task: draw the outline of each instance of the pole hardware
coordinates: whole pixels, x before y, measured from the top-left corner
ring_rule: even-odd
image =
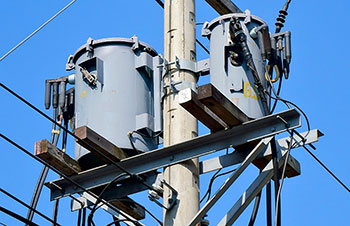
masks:
[[[69,90],[66,90],[67,83],[74,84],[75,78],[74,74],[68,76],[64,76],[56,79],[49,79],[45,81],[45,99],[44,104],[46,109],[49,109],[51,105],[51,98],[52,100],[52,107],[55,109],[59,108],[58,115],[62,115],[65,120],[69,120],[73,118],[74,114],[74,94],[75,96],[74,88],[70,88]],[[52,90],[52,95],[50,94]]]
[[[72,61],[74,57],[74,55],[69,55],[68,59],[67,60],[66,67],[66,71],[70,71],[74,69],[75,69],[75,65]]]
[[[92,55],[93,53],[94,48],[93,47],[93,43],[94,41],[90,36],[87,41],[86,46],[87,55],[88,57]]]
[[[291,32],[289,31],[284,31],[286,32],[274,33],[276,34],[271,34],[271,40],[272,48],[274,49],[275,53],[275,57],[280,59],[274,59],[278,61],[278,60],[282,61],[279,66],[284,75],[285,79],[288,79],[290,71],[290,65],[292,56],[291,49]]]
[[[257,70],[247,43],[247,38],[243,30],[241,23],[238,18],[237,18],[233,16],[230,21],[229,30],[232,43],[238,45],[237,50],[241,50],[230,56],[230,62],[234,61],[234,63],[240,63],[236,61],[239,60],[243,62],[244,58],[244,60],[251,71],[254,79],[254,85],[258,92],[259,97],[260,97],[262,102],[265,115],[268,115],[269,113],[268,107],[267,100],[264,93],[264,88],[262,84],[262,82],[257,72]]]
[[[155,202],[156,204],[165,209],[168,210],[172,209],[176,203],[178,194],[178,192],[163,179],[158,183],[156,181],[156,183],[152,185],[154,189],[149,191],[149,195],[148,197],[150,200],[151,201]],[[170,189],[170,191],[168,199],[167,206],[165,206],[161,203],[158,201],[163,194],[163,191],[164,185]]]
[[[84,79],[91,85],[96,86],[97,77],[94,73],[90,73],[86,68],[82,67],[81,66],[80,71],[82,74],[83,79]]]

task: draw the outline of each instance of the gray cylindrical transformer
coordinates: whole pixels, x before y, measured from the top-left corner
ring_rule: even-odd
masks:
[[[230,36],[230,21],[232,17],[238,18],[242,26],[244,32],[247,38],[248,47],[251,53],[259,76],[265,88],[266,84],[265,75],[265,61],[262,59],[261,50],[257,36],[253,37],[249,33],[254,29],[261,28],[261,26],[266,26],[265,22],[255,16],[250,15],[249,12],[247,13],[228,14],[217,18],[210,22],[205,23],[202,30],[202,35],[208,37],[210,40],[210,82],[224,94],[229,99],[245,113],[249,118],[258,118],[264,115],[262,104],[257,92],[254,87],[254,79],[252,73],[243,60],[243,65],[234,66],[229,60],[232,43]]]
[[[154,135],[161,130],[161,116],[160,95],[161,67],[159,67],[163,60],[154,49],[144,43],[140,42],[136,36],[129,38],[112,38],[96,40],[89,39],[87,44],[78,49],[71,59],[71,64],[75,65],[75,127],[87,126],[88,127],[118,147],[126,150],[132,152],[136,150],[145,152],[156,148],[158,143]],[[75,145],[75,154],[76,158],[84,168],[90,168],[100,164],[99,160],[84,148],[77,144]],[[138,133],[132,133],[132,136],[127,135],[132,131],[138,131]]]

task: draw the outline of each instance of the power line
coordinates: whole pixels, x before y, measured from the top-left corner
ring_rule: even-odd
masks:
[[[35,209],[31,207],[24,202],[8,192],[1,188],[0,187],[0,192],[1,192],[12,199],[16,201],[27,208],[30,209],[45,219],[51,222],[52,223],[53,223],[55,222],[48,217],[43,214]],[[53,224],[56,225],[60,226],[61,225],[57,223]]]
[[[333,178],[349,192],[350,192],[350,189],[335,175],[326,165],[321,162],[322,161],[318,159],[307,147],[303,146],[306,151],[323,167]]]
[[[29,226],[40,226],[34,223],[35,222],[30,221],[23,217],[5,208],[1,206],[0,207],[0,211],[1,211],[10,216],[28,225]]]
[[[0,86],[27,105],[31,108],[56,125],[65,131],[76,139],[83,143],[106,159],[113,165],[115,166],[122,171],[132,177],[136,179],[147,188],[151,190],[156,191],[153,187],[145,183],[142,177],[133,174],[128,171],[103,153],[101,152],[85,141],[81,139],[62,125],[58,123],[47,115],[32,104],[19,95],[2,83],[0,81]]]
[[[76,186],[80,189],[89,194],[110,208],[115,211],[119,214],[128,219],[130,219],[129,217],[122,212],[115,208],[115,207],[104,200],[98,197],[97,195],[81,186],[81,185],[65,175],[58,170],[53,167],[49,164],[39,158],[31,153],[27,150],[12,140],[1,133],[0,132],[0,137],[2,138],[17,148],[36,160],[50,168],[52,170],[56,173],[64,178],[72,184]],[[53,185],[60,189],[64,190],[55,184],[53,182]]]
[[[38,28],[28,36],[19,43],[9,51],[3,56],[0,58],[0,62],[4,59],[14,51],[28,40],[43,28],[54,19],[63,12],[75,2],[77,0],[74,0],[72,1],[58,12],[47,21]]]

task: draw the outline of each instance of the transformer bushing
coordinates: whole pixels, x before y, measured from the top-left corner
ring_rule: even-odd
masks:
[[[162,67],[159,66],[163,61],[156,51],[145,43],[141,42],[135,36],[129,39],[127,38],[111,38],[96,40],[89,39],[86,45],[80,47],[70,59],[67,65],[68,69],[75,68],[75,128],[86,126],[99,134],[111,142],[116,146],[132,153],[136,151],[146,152],[156,148],[158,143],[156,136],[162,129],[161,108],[160,102],[161,82],[161,73]],[[91,168],[99,165],[103,162],[76,142],[75,149],[75,156],[83,168]]]
[[[232,33],[230,25],[232,18],[237,18],[241,24],[244,33],[246,37],[246,41],[258,74],[264,88],[267,86],[265,78],[265,60],[262,56],[262,52],[264,48],[261,44],[262,40],[259,40],[261,36],[257,33],[264,28],[268,28],[263,20],[247,12],[245,13],[228,14],[217,18],[209,23],[207,21],[203,26],[202,31],[202,35],[207,37],[210,41],[210,82],[238,107],[249,117],[253,119],[264,116],[264,112],[261,100],[255,87],[255,81],[251,70],[247,65],[243,55],[238,45],[236,45],[231,37]]]

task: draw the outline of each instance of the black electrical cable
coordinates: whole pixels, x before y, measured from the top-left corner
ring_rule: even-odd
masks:
[[[272,197],[271,192],[271,182],[269,181],[266,186],[266,225],[268,226],[272,226],[272,213],[271,209],[272,209],[271,201]]]
[[[201,46],[203,50],[209,54],[210,54],[210,52],[197,38],[196,40],[197,44],[199,44],[200,48]]]
[[[203,48],[203,50],[209,54],[210,54],[210,51],[197,39],[196,38],[196,43],[200,45],[199,46]],[[155,0],[159,5],[160,6],[164,9],[164,3],[160,0]]]
[[[293,135],[293,131],[290,135],[290,140],[288,143],[288,145],[286,157],[284,161],[284,163],[282,171],[281,180],[278,191],[277,196],[276,202],[275,204],[276,208],[275,217],[275,226],[277,226],[279,222],[280,225],[280,223],[278,220],[279,217],[277,213],[280,211],[280,200],[281,190],[283,185],[285,174],[286,169],[288,161],[292,147]]]
[[[119,225],[121,224],[118,222],[128,222],[128,220],[116,219],[114,220],[112,220],[114,221],[110,223],[105,226],[110,226],[114,224]]]
[[[148,210],[144,207],[138,203],[135,203],[133,201],[132,204],[136,204],[137,205],[148,213],[152,218],[158,222],[160,226],[163,226],[163,222],[162,222],[154,215]],[[120,201],[131,202],[130,200],[128,199],[114,199]],[[110,200],[110,202],[113,201],[115,200]]]
[[[107,202],[102,199],[99,199],[97,195],[81,186],[81,185],[70,178],[63,174],[59,171],[36,156],[22,147],[18,144],[1,133],[0,132],[0,137],[19,149],[42,164],[47,166],[48,167],[56,173],[64,178],[69,182],[74,185],[78,188],[85,192],[86,192],[110,208],[127,219],[129,219],[129,217],[122,212],[121,212],[113,206],[111,205]],[[58,186],[53,183],[57,188]]]
[[[54,226],[57,221],[58,214],[59,200],[58,198],[56,201],[55,199],[53,214],[53,222],[54,220],[53,226]]]
[[[318,163],[333,177],[341,186],[343,186],[349,193],[350,191],[350,190],[336,175],[319,159],[306,147],[305,146],[304,144],[303,147]]]
[[[36,209],[37,204],[45,181],[48,173],[48,168],[45,166],[43,166],[42,170],[39,176],[35,189],[33,193],[32,199],[30,205],[33,209]],[[53,143],[55,139],[56,124],[55,126],[54,122],[52,126],[51,137],[51,141],[49,142]],[[27,218],[30,222],[33,219],[34,213],[32,209],[30,208],[31,209],[28,209]],[[53,113],[53,120],[57,120],[56,119],[57,108],[54,108]]]
[[[288,106],[287,104],[293,105],[294,107],[298,109],[298,111],[300,111],[304,117],[306,121],[308,129],[308,131],[309,133],[311,129],[308,117],[307,116],[303,110],[295,104],[293,102],[283,99],[279,97],[277,98],[272,96],[266,92],[272,99],[278,100],[283,102]],[[290,106],[289,107],[290,109]]]
[[[216,175],[220,173],[219,172],[223,169],[220,169],[216,171],[211,178],[209,183],[208,188],[206,192],[200,201],[201,204],[205,198],[209,193],[210,188],[211,190],[211,185],[215,179]]]
[[[151,186],[144,182],[144,180],[139,176],[131,173],[103,153],[98,150],[89,144],[85,141],[76,136],[75,134],[68,130],[67,130],[61,125],[55,121],[51,119],[51,118],[36,107],[30,103],[22,97],[10,89],[2,83],[0,81],[0,86],[11,94],[13,95],[27,105],[37,112],[50,121],[54,123],[59,127],[64,130],[70,135],[80,142],[83,143],[91,149],[98,153],[103,157],[106,159],[113,165],[125,173],[126,173],[131,177],[135,178],[136,179],[143,185],[147,188],[154,191],[156,190]]]
[[[123,174],[121,174],[112,180],[109,184],[105,186],[98,196],[99,199],[102,200],[102,196],[107,189],[113,184],[123,177],[127,176],[126,175],[125,173]],[[89,215],[88,216],[88,224],[90,225],[93,219],[93,216],[96,210],[98,209],[97,206],[100,202],[97,200],[94,205]]]
[[[7,209],[2,207],[1,205],[0,207],[0,211],[1,211],[10,216],[26,224],[26,225],[33,226],[40,226],[34,223],[35,222],[30,221],[23,217]]]
[[[24,202],[17,198],[13,195],[1,188],[0,187],[0,192],[4,194],[14,200],[22,205],[27,208],[32,210],[33,212],[37,213],[37,214],[45,219],[50,222],[53,223],[53,222],[50,218],[38,211],[32,207],[31,207]],[[56,223],[57,226],[60,226],[60,224]]]
[[[82,213],[82,209],[79,209],[77,219],[77,226],[81,226],[81,221]]]
[[[261,190],[256,197],[252,213],[248,226],[254,226],[254,225],[257,215],[260,203],[261,197],[261,192],[262,194]]]
[[[48,20],[33,32],[19,43],[9,51],[3,56],[0,58],[0,62],[4,59],[19,47],[24,43],[38,32],[54,19],[68,8],[77,0],[73,0]]]
[[[85,226],[86,220],[86,208],[83,208],[82,215],[82,226]]]
[[[279,82],[277,92],[278,97],[279,95],[281,90],[282,84],[283,76],[281,76]],[[275,100],[272,108],[270,112],[272,114],[274,111],[277,105],[278,100]]]
[[[226,175],[233,172],[237,170],[238,169],[233,169],[229,171],[219,174],[218,174],[221,170],[220,168],[212,177],[208,186],[208,187],[207,191],[200,201],[200,203],[204,200],[206,196],[208,196],[207,201],[211,200],[210,199],[212,186],[214,181],[219,177]]]

